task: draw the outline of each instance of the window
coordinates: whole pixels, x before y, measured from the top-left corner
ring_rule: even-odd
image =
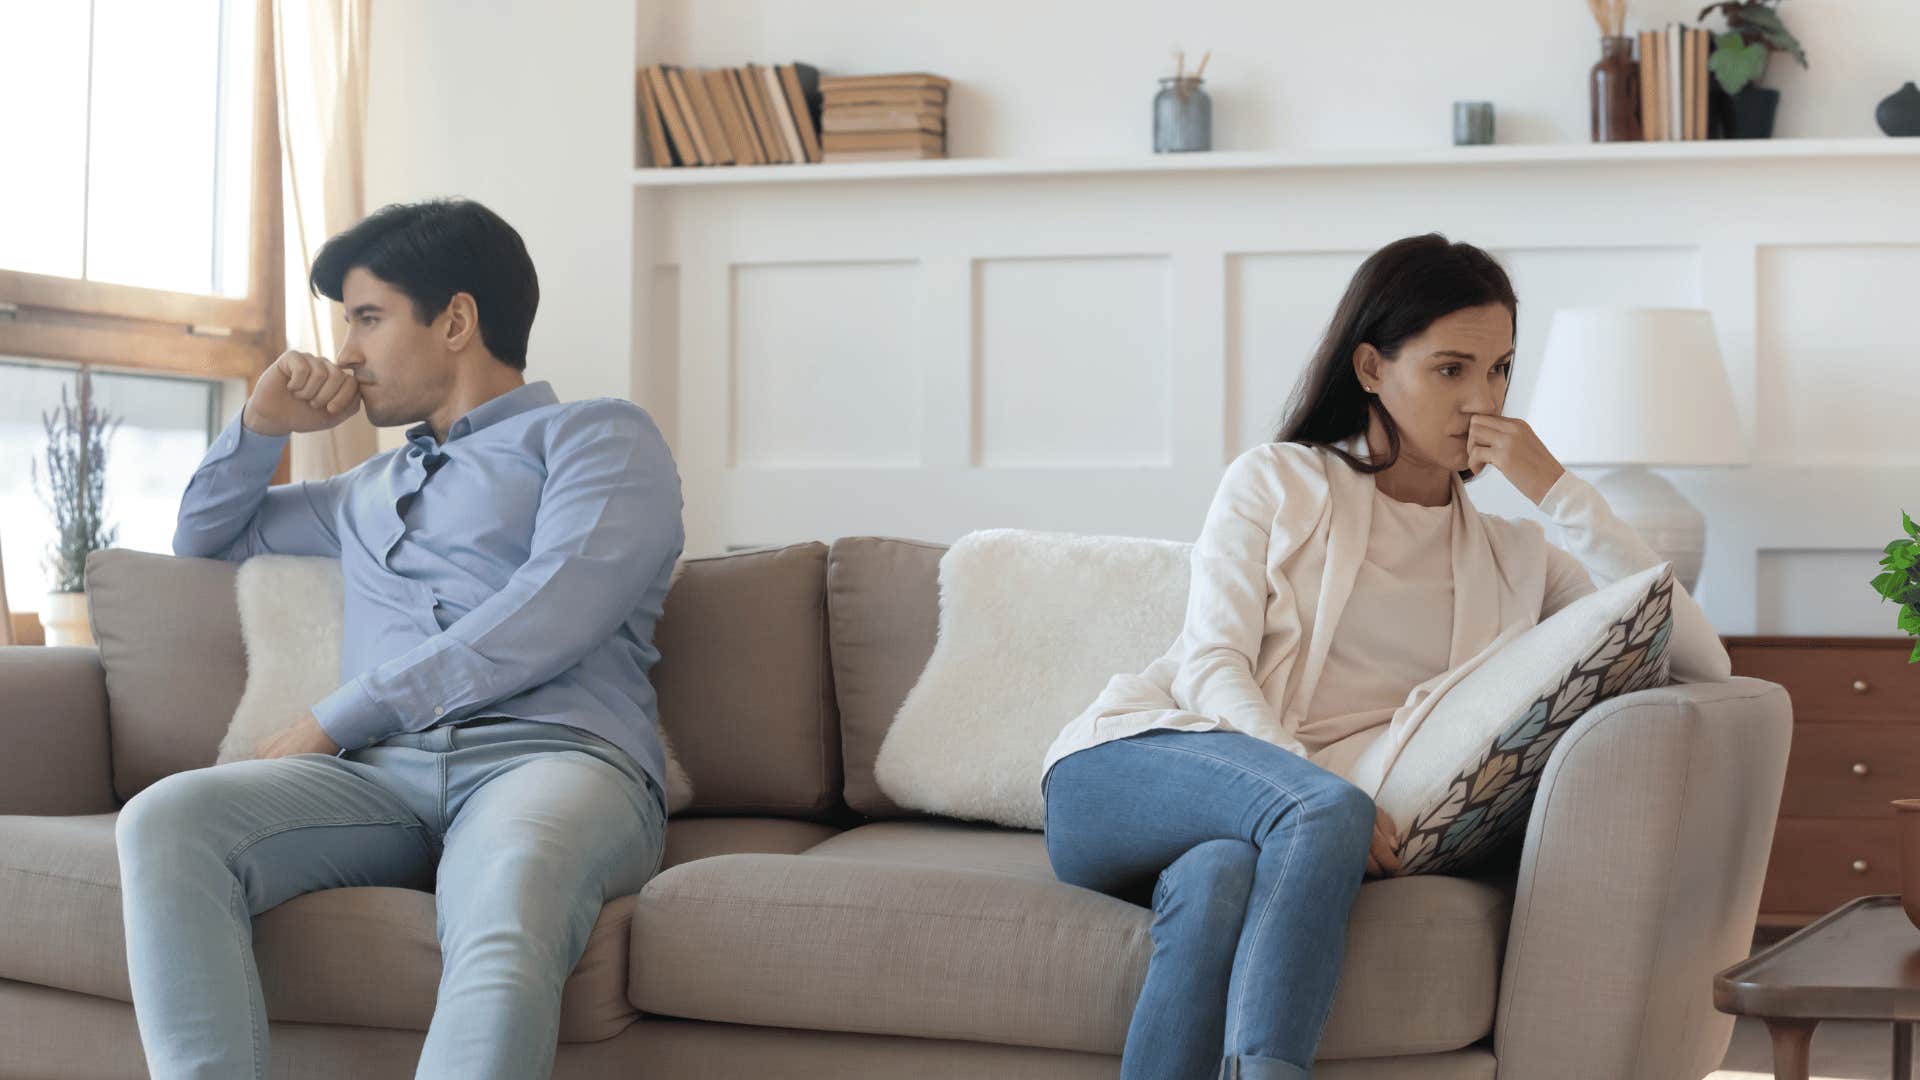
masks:
[[[9,112],[8,165],[0,168],[0,354],[210,377],[251,378],[272,361],[284,339],[276,302],[282,281],[276,100],[272,75],[271,0],[0,0],[0,100],[34,104]]]
[[[9,602],[16,611],[36,610],[48,584],[44,560],[52,522],[35,489],[29,464],[45,457],[41,413],[54,409],[81,364],[90,366],[100,406],[124,419],[109,449],[106,506],[122,547],[168,552],[180,495],[218,424],[237,411],[253,381],[284,347],[277,122],[269,0],[0,0],[0,101],[23,105],[9,111],[5,163],[0,166],[0,536]]]
[[[253,81],[254,0],[0,0],[0,101],[35,102],[33,109],[10,110],[10,145],[31,152],[34,167],[0,169],[0,268],[184,293],[246,297],[248,290]]]
[[[95,369],[91,369],[96,404],[121,423],[108,446],[105,504],[109,524],[118,528],[116,546],[169,554],[181,492],[226,417],[224,385],[207,380]],[[36,611],[51,585],[44,558],[55,533],[50,514],[36,487],[35,474],[44,489],[46,437],[41,416],[58,408],[63,387],[71,401],[75,394],[76,367],[0,357],[0,460],[11,464],[0,476],[0,561],[4,563],[6,592],[14,611]]]

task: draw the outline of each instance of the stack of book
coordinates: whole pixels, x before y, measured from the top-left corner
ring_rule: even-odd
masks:
[[[637,74],[638,115],[648,164],[657,167],[705,165],[755,165],[821,162],[822,148],[819,136],[820,97],[818,69],[798,62],[769,66],[755,65],[702,71],[663,64],[648,65]]]
[[[823,101],[822,124],[825,158],[829,162],[944,158],[946,154],[945,104],[949,80],[925,73],[823,78],[820,83]]]
[[[1708,138],[1709,59],[1713,46],[1710,31],[1673,24],[1661,30],[1639,32],[1642,138],[1647,141],[1691,140]]]

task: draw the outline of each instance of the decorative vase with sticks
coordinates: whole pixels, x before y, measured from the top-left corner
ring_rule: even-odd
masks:
[[[1155,153],[1206,151],[1211,149],[1211,114],[1210,99],[1203,87],[1203,74],[1211,52],[1206,53],[1192,76],[1185,74],[1184,51],[1176,53],[1177,65],[1175,77],[1160,79],[1161,88],[1153,101],[1154,149]]]
[[[1601,57],[1590,69],[1589,78],[1591,142],[1640,141],[1642,136],[1638,67],[1633,55],[1633,40],[1623,34],[1627,0],[1588,0],[1588,6],[1601,33]]]

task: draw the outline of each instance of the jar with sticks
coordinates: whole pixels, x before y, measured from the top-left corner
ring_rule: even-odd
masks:
[[[1638,66],[1633,55],[1633,39],[1623,34],[1627,0],[1586,0],[1601,33],[1601,57],[1591,68],[1589,78],[1591,142],[1640,141],[1642,137]]]
[[[1206,151],[1211,149],[1211,110],[1210,99],[1203,87],[1203,73],[1211,54],[1208,50],[1191,77],[1185,72],[1183,51],[1176,53],[1177,65],[1175,77],[1159,79],[1161,88],[1153,99],[1154,149],[1155,153]]]

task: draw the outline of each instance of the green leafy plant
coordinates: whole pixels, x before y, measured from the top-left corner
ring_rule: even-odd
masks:
[[[77,380],[77,400],[70,402],[63,386],[59,409],[41,415],[47,440],[45,480],[42,484],[39,462],[33,462],[32,473],[35,488],[55,520],[55,537],[48,549],[47,566],[57,592],[84,592],[87,554],[113,545],[118,530],[106,525],[104,513],[104,488],[108,443],[120,423],[94,405],[90,373],[82,367]]]
[[[1872,586],[1883,599],[1895,601],[1901,605],[1897,615],[1897,627],[1903,632],[1920,638],[1920,528],[1904,511],[1901,519],[1907,538],[1894,540],[1886,546],[1881,564],[1884,571],[1872,579]],[[1909,663],[1920,662],[1920,641],[1917,641]]]
[[[1782,0],[1719,0],[1702,8],[1697,18],[1703,20],[1715,10],[1722,11],[1728,29],[1718,36],[1708,66],[1724,91],[1732,95],[1761,78],[1771,53],[1782,52],[1789,54],[1804,68],[1809,65],[1799,41],[1785,27],[1774,7]]]

